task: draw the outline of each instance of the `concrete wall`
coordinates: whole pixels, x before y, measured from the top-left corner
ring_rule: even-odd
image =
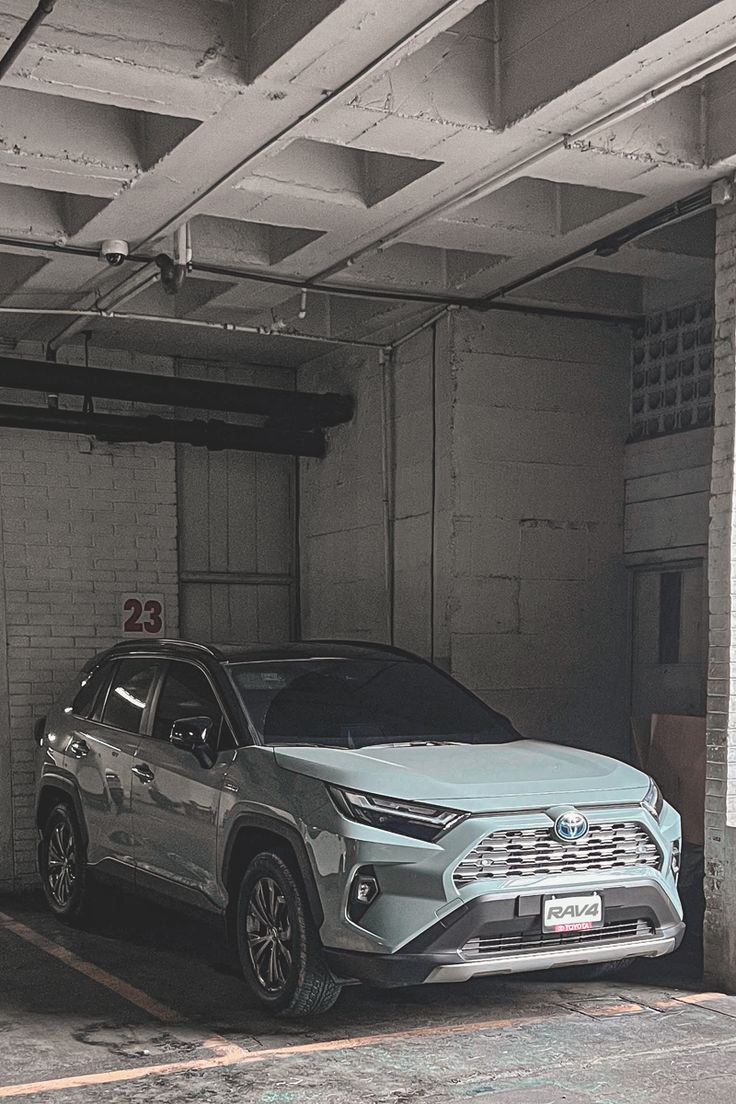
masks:
[[[734,562],[736,539],[733,503],[736,490],[736,421],[734,403],[736,369],[736,203],[717,209],[715,301],[716,334],[715,347],[715,420],[711,492],[708,560],[709,628],[706,799],[705,818],[705,966],[709,980],[732,991],[736,988],[736,764],[736,668],[734,662],[736,592]]]
[[[289,574],[293,545],[293,518],[274,479],[288,480],[293,463],[286,458],[228,454],[226,472],[202,450],[188,450],[179,472],[180,495],[177,491],[177,461],[175,445],[104,444],[76,435],[0,430],[0,639],[8,642],[0,648],[0,888],[34,880],[36,835],[33,820],[35,749],[32,738],[34,720],[44,714],[89,656],[121,638],[121,594],[147,592],[164,594],[167,636],[178,636],[180,582],[188,599],[186,632],[205,640],[214,626],[210,614],[196,608],[198,586],[217,592],[212,607],[235,605],[241,620],[235,629],[249,639],[270,639],[269,590],[287,611],[280,635],[288,633]],[[91,349],[90,364],[172,375],[175,366],[171,360]],[[194,539],[186,541],[186,569],[179,575],[178,532],[195,535],[206,549],[230,548],[231,555],[199,563]],[[294,384],[274,371],[271,385]],[[197,492],[205,485],[206,512]],[[215,627],[224,631],[227,608]],[[7,393],[7,401],[19,401],[18,393]],[[27,355],[41,355],[36,347],[26,349]],[[79,351],[64,350],[70,360]]]
[[[300,525],[302,625],[303,636],[388,640],[388,605],[384,558],[384,518],[382,469],[380,369],[375,358],[365,361],[346,357],[339,367],[308,368],[299,373],[301,389],[348,389],[356,395],[356,415],[352,422],[331,432],[329,454],[325,460],[300,459]]]
[[[328,456],[324,461],[300,460],[301,591],[303,635],[391,641],[449,665],[447,599],[442,595],[450,577],[451,535],[451,455],[452,383],[448,346],[449,324],[445,320],[404,346],[391,366],[381,367],[376,356],[344,358],[300,371],[300,388],[344,390],[355,394],[356,410],[354,421],[331,432]],[[385,395],[382,399],[382,376],[385,380]]]
[[[390,374],[387,401],[390,525],[386,528],[383,498],[380,366],[362,362],[302,371],[299,386],[353,386],[357,399],[356,423],[335,431],[326,462],[301,462],[302,595],[305,634],[389,639],[391,622],[395,642],[432,656],[509,716],[527,733],[621,753],[625,746],[626,593],[621,554],[623,534],[623,457],[627,424],[628,332],[614,326],[517,316],[461,314],[424,333],[404,347]],[[389,609],[392,573],[394,585],[393,617]]]
[[[454,581],[451,608],[452,671],[508,715],[527,734],[619,753],[625,751],[625,583],[621,559],[623,500],[623,456],[627,422],[628,334],[625,328],[561,319],[469,314],[457,317],[453,350],[455,522]]]

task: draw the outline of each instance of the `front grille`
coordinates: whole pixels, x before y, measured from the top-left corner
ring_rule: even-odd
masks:
[[[602,928],[577,932],[542,934],[538,931],[506,934],[490,938],[477,937],[470,940],[462,947],[461,952],[465,958],[492,958],[538,952],[562,947],[595,944],[615,943],[651,937],[654,933],[654,927],[647,919],[607,922]]]
[[[636,822],[615,823],[592,824],[587,836],[579,842],[563,843],[553,836],[550,828],[536,828],[499,831],[487,836],[463,859],[454,872],[454,883],[458,888],[481,879],[569,874],[590,871],[604,871],[642,866],[661,868],[662,859],[659,849],[646,829]]]

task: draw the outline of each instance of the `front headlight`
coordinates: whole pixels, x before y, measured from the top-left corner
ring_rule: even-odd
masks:
[[[650,777],[650,785],[642,801],[642,806],[653,815],[658,820],[663,807],[664,801],[661,791],[654,780]]]
[[[433,841],[464,818],[467,814],[452,810],[443,809],[427,805],[341,789],[330,786],[329,790],[339,811],[349,819],[388,831],[427,841]]]

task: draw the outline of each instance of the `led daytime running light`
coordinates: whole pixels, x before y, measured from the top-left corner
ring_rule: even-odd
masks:
[[[432,840],[459,822],[466,814],[456,811],[369,794],[330,787],[330,791],[340,811],[350,819],[386,830]]]
[[[650,778],[650,784],[646,794],[642,800],[642,805],[655,819],[659,820],[664,802],[662,794],[654,779]]]

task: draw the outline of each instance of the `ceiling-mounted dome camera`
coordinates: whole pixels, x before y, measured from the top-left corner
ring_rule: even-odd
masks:
[[[110,265],[116,267],[122,265],[128,256],[130,251],[128,242],[121,240],[108,239],[101,242],[100,253],[100,259],[104,260]]]

